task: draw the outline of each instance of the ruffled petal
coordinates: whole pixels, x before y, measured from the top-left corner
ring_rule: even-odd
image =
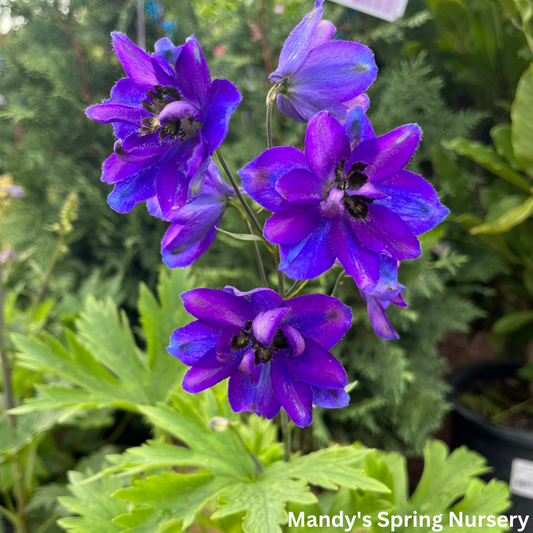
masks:
[[[327,186],[325,182],[317,177],[309,171],[304,169],[299,168],[292,170],[280,177],[275,186],[277,192],[285,199],[290,202],[317,203],[323,199]]]
[[[299,242],[292,244],[284,244],[280,245],[280,253],[281,257],[280,268],[285,273],[291,278],[296,280],[303,279],[314,279],[332,267],[336,259],[331,247],[331,229],[330,222],[326,220],[322,220],[317,229],[306,238]]]
[[[240,364],[242,357],[236,355],[229,361],[221,363],[216,356],[216,350],[212,349],[199,359],[191,369],[185,374],[182,385],[185,391],[191,393],[196,393],[201,392],[213,386],[236,373]]]
[[[209,86],[206,106],[204,112],[204,123],[202,129],[202,134],[208,145],[209,154],[212,155],[220,146],[227,135],[230,118],[242,100],[242,97],[237,89],[232,83],[227,80],[215,79]]]
[[[267,347],[271,344],[277,331],[283,317],[287,314],[288,309],[284,308],[277,308],[264,311],[258,314],[254,319],[252,323],[252,327],[254,335],[257,341]]]
[[[378,299],[361,291],[361,295],[367,303],[367,312],[374,331],[380,337],[387,340],[400,338],[398,334],[393,329],[386,315],[384,307]]]
[[[172,85],[174,80],[145,52],[129,40],[126,35],[117,32],[113,32],[112,37],[114,49],[126,73],[142,91],[146,92],[153,89],[156,85]]]
[[[382,205],[372,204],[368,204],[368,213],[365,219],[355,219],[351,217],[348,219],[355,234],[366,247],[379,254],[384,254],[399,260],[414,259],[420,256],[421,252],[419,241],[411,228],[397,215]]]
[[[187,366],[192,366],[205,354],[215,346],[218,335],[218,331],[204,322],[197,320],[183,327],[176,329],[173,333],[170,339],[170,344],[167,348],[167,351]]]
[[[380,183],[378,188],[390,197],[376,203],[386,207],[397,214],[409,225],[417,236],[432,229],[446,218],[449,213],[449,209],[442,205],[433,187],[421,176],[402,169],[398,174]]]
[[[155,51],[152,55],[152,59],[157,62],[162,69],[170,76],[175,76],[174,67],[183,46],[174,46],[172,42],[167,38],[162,38],[157,41],[154,46]]]
[[[309,338],[328,350],[338,343],[350,328],[352,323],[352,314],[351,309],[336,298],[321,294],[298,296],[289,300],[285,304],[290,311],[286,316],[282,327],[287,324],[295,328],[305,339]]]
[[[275,147],[265,151],[238,172],[239,176],[241,177],[244,190],[257,202],[262,206],[271,211],[276,211],[284,199],[280,195],[275,188],[278,179],[293,169],[297,168],[304,169],[308,169],[305,154],[296,148],[290,147]]]
[[[350,157],[350,150],[349,141],[345,132],[340,123],[326,112],[320,112],[310,120],[307,129],[305,139],[305,146],[307,159],[309,168],[314,175],[326,182],[333,173],[335,168],[342,160]]]
[[[293,422],[300,427],[304,427],[312,424],[312,402],[313,396],[311,386],[297,379],[290,373],[285,365],[283,357],[274,357],[271,362],[272,380],[272,385],[275,393],[279,401]]]
[[[176,75],[178,82],[178,88],[184,99],[193,103],[198,107],[203,110],[206,106],[208,90],[211,80],[209,70],[199,43],[193,34],[182,48],[175,65]]]
[[[222,290],[212,289],[200,288],[185,292],[181,296],[185,308],[190,314],[212,326],[218,328],[232,326],[242,327],[248,320],[252,320],[255,316],[251,306],[246,300],[235,295]]]
[[[263,415],[269,420],[275,417],[278,413],[280,409],[280,404],[274,392],[271,382],[271,365],[269,364],[263,366],[257,386],[255,388],[249,378],[241,372],[235,374],[229,379],[228,393],[228,397],[231,408],[235,412],[252,412],[258,415]]]
[[[140,128],[142,119],[153,116],[141,106],[135,106],[120,104],[97,104],[86,109],[86,115],[91,119],[104,124],[115,122],[123,122]]]
[[[345,391],[344,389],[328,389],[312,386],[313,398],[313,405],[329,409],[342,408],[349,405],[350,397]]]
[[[209,162],[209,158],[206,151],[204,143],[197,137],[188,140],[176,146],[166,157],[158,173],[156,183],[158,201],[164,218],[172,219],[177,209],[183,207],[191,199],[190,186],[194,178],[199,175],[203,180]]]
[[[376,298],[390,300],[396,296],[402,288],[398,281],[398,275],[399,261],[384,255],[380,255],[380,276],[378,284],[371,294]]]
[[[211,245],[216,237],[217,231],[215,227],[219,226],[222,219],[223,209],[215,209],[212,213],[203,212],[204,216],[197,216],[185,225],[173,224],[169,227],[163,239],[161,249],[164,263],[171,268],[182,267],[188,266],[197,260]]]
[[[312,385],[329,389],[345,388],[348,384],[348,379],[344,369],[340,362],[324,348],[312,339],[305,338],[305,350],[299,357],[293,358],[286,358],[284,362],[289,372],[302,381]]]
[[[314,9],[304,17],[300,23],[295,27],[286,40],[280,54],[278,69],[270,75],[270,80],[276,82],[287,76],[292,76],[302,65],[305,61],[307,57],[315,39],[323,39],[324,35],[328,30],[323,26],[317,37],[317,32],[321,20],[323,0],[318,0],[315,4]]]
[[[357,162],[361,162],[369,165],[365,170],[365,175],[367,175],[370,181],[377,183],[381,182],[397,174],[408,163],[415,151],[419,143],[421,136],[421,131],[418,125],[414,124],[409,124],[396,129],[384,135],[362,143],[355,149],[346,166],[348,167]]]
[[[250,303],[255,314],[270,309],[274,309],[280,306],[283,302],[283,300],[278,293],[271,289],[265,288],[257,288],[243,293],[234,287],[226,286],[223,290],[244,299]]]
[[[363,44],[349,41],[334,40],[317,47],[310,52],[303,66],[292,78],[290,82],[291,89],[297,91],[305,87],[306,91],[311,91],[328,95],[341,103],[350,100],[365,92],[377,77],[377,68],[372,51]]]
[[[318,211],[318,206],[306,203],[295,203],[283,202],[278,209],[266,222],[264,228],[264,236],[270,242],[276,244],[289,244],[301,241],[309,236],[320,225],[320,219]]]
[[[282,332],[286,335],[288,341],[292,349],[292,353],[291,357],[297,357],[302,354],[305,348],[305,341],[303,337],[298,330],[294,327],[288,324],[283,324],[281,327]]]
[[[286,92],[278,94],[277,99],[278,107],[282,113],[296,121],[305,123],[312,119],[313,116],[322,111],[326,111],[337,120],[344,121],[348,111],[348,106],[334,98],[328,91],[317,92],[314,87],[309,87],[301,86],[296,89],[289,88]]]
[[[136,204],[147,200],[156,194],[155,182],[158,171],[158,165],[154,165],[138,172],[122,180],[115,183],[113,190],[108,197],[108,203],[112,209],[120,213],[127,213],[131,211]]]
[[[313,39],[310,45],[310,49],[313,49],[331,40],[335,33],[336,29],[332,22],[328,20],[321,20],[318,26]]]
[[[160,154],[142,161],[135,163],[129,163],[125,162],[114,153],[104,161],[102,168],[102,175],[101,180],[106,183],[116,183],[136,174],[137,173],[155,163],[159,159]]]
[[[335,225],[332,231],[332,246],[335,254],[346,271],[348,275],[352,276],[358,287],[366,291],[371,292],[375,289],[379,279],[379,272],[380,258],[378,254],[365,247],[351,229],[350,223],[346,220],[349,215],[345,215],[343,220],[334,223]]]
[[[168,104],[160,113],[159,118],[161,125],[166,125],[170,122],[182,119],[189,117],[199,122],[203,121],[203,116],[201,112],[197,107],[190,103],[185,101],[176,101]]]
[[[345,131],[350,141],[350,149],[353,150],[362,143],[375,138],[375,134],[371,124],[362,107],[356,106],[349,111],[344,124]]]

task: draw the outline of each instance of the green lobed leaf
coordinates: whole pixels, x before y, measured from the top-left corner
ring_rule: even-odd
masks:
[[[528,310],[524,311],[519,311],[508,313],[496,321],[493,326],[493,332],[497,335],[505,335],[516,331],[529,323],[533,322],[533,310]]]
[[[519,80],[514,101],[511,108],[512,130],[512,145],[516,159],[525,166],[529,175],[533,177],[533,62]]]
[[[450,454],[446,445],[440,441],[433,441],[426,444],[424,451],[425,465],[423,474],[419,484],[411,499],[411,504],[417,507],[421,512],[436,507],[445,509],[465,493],[474,477],[485,473],[490,470],[486,465],[486,461],[482,456],[463,447],[458,448]]]
[[[311,504],[316,502],[316,498],[310,491],[305,481],[288,479],[283,480],[275,479],[260,479],[253,483],[237,485],[223,492],[220,498],[219,507],[211,517],[215,520],[235,514],[244,513],[243,524],[244,533],[282,533],[281,525],[287,523],[288,517],[285,508],[287,502],[295,502],[303,504]]]
[[[367,454],[369,450],[362,448],[334,446],[303,456],[293,458],[288,462],[277,462],[266,469],[263,475],[263,479],[279,479],[294,478],[303,479],[312,484],[328,489],[336,490],[338,486],[384,493],[390,492],[389,488],[379,481],[368,476],[363,469],[351,467],[355,463],[360,464],[362,460]]]
[[[517,172],[508,164],[490,147],[478,142],[472,142],[466,139],[458,138],[450,141],[443,141],[442,144],[446,149],[452,150],[460,155],[465,156],[474,161],[496,175],[529,192],[532,187],[523,176]]]
[[[171,526],[180,526],[180,531],[191,526],[203,508],[222,490],[233,484],[236,479],[206,474],[181,475],[174,472],[163,472],[161,476],[149,476],[144,480],[134,481],[133,487],[120,489],[112,495],[116,498],[132,502],[135,506],[129,513],[115,517],[113,522],[126,528],[123,533],[149,533],[159,530],[166,530]]]
[[[125,314],[119,312],[110,298],[101,303],[90,297],[85,309],[76,323],[78,334],[66,329],[67,347],[48,334],[43,334],[42,340],[18,335],[12,335],[19,352],[18,361],[21,366],[33,370],[54,374],[72,385],[37,385],[39,396],[27,399],[24,405],[17,408],[12,412],[19,414],[42,410],[71,407],[62,420],[82,409],[113,407],[135,411],[139,411],[139,405],[154,405],[159,401],[164,401],[172,390],[176,390],[181,382],[185,368],[181,362],[168,354],[166,347],[173,329],[182,326],[190,320],[178,296],[191,285],[186,271],[177,270],[170,273],[162,272],[158,288],[159,302],[145,287],[141,287],[139,310],[147,342],[146,352],[141,351],[137,345]]]
[[[128,507],[126,503],[120,500],[112,498],[111,494],[122,487],[122,483],[115,479],[108,477],[98,481],[87,483],[87,478],[92,473],[88,470],[86,475],[80,472],[69,472],[69,483],[68,487],[73,496],[59,498],[59,502],[72,513],[79,516],[64,518],[58,521],[59,525],[69,532],[76,533],[120,533],[123,529],[111,521],[115,517],[128,512]]]

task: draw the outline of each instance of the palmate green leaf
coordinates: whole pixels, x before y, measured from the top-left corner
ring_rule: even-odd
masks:
[[[464,495],[474,477],[483,474],[491,470],[486,465],[486,461],[482,456],[463,447],[458,448],[450,454],[446,445],[440,441],[433,441],[426,444],[424,451],[425,465],[422,477],[410,503],[422,512],[436,507],[445,509],[449,506],[458,498]]]
[[[465,517],[493,516],[502,514],[511,507],[510,496],[507,483],[493,479],[488,484],[478,479],[474,479],[470,483],[462,500],[453,507],[450,511],[458,515],[462,512]],[[466,527],[466,520],[461,528],[455,524],[451,527],[445,527],[443,531],[457,533],[466,533],[473,529]],[[496,532],[501,532],[508,529],[497,526],[489,530]],[[449,520],[443,523],[449,523]]]
[[[379,481],[368,476],[362,468],[355,468],[351,466],[355,463],[359,464],[368,453],[368,449],[358,449],[354,447],[333,446],[326,449],[306,455],[294,458],[289,463],[278,462],[268,467],[262,477],[266,479],[275,479],[294,478],[303,479],[310,483],[327,489],[336,490],[339,486],[376,492],[390,493],[389,488]]]
[[[162,273],[158,289],[160,302],[145,288],[141,286],[139,309],[147,343],[146,352],[141,351],[137,345],[125,314],[118,311],[110,298],[103,303],[89,298],[86,308],[76,323],[78,334],[66,329],[67,347],[51,336],[44,333],[42,340],[18,335],[13,338],[19,350],[18,363],[25,368],[53,374],[71,383],[73,387],[58,385],[37,385],[38,395],[13,411],[18,414],[41,410],[71,407],[63,419],[82,409],[113,407],[139,412],[139,405],[154,405],[159,401],[166,400],[169,392],[176,389],[181,382],[185,367],[165,350],[173,329],[182,326],[190,320],[184,309],[178,295],[189,287],[187,272],[176,270],[169,274]]]
[[[76,533],[119,533],[124,529],[113,523],[112,518],[128,512],[128,505],[121,500],[112,498],[111,494],[123,487],[121,481],[108,477],[88,483],[87,479],[91,472],[86,475],[80,472],[72,471],[69,474],[69,489],[73,496],[59,498],[59,502],[72,513],[79,516],[65,518],[58,521],[59,525],[69,532]]]
[[[494,174],[504,179],[526,191],[530,192],[531,186],[525,178],[521,174],[517,172],[501,157],[490,147],[478,142],[472,142],[466,139],[457,138],[450,141],[443,141],[442,144],[446,149],[452,150],[460,155],[465,156],[482,166]]]
[[[168,530],[172,525],[178,531],[188,528],[211,499],[215,498],[219,492],[233,483],[236,479],[206,474],[183,475],[165,472],[160,476],[150,476],[143,480],[138,480],[133,483],[133,487],[118,490],[112,495],[116,498],[132,502],[135,506],[130,513],[118,516],[112,521],[116,524],[126,528],[122,533],[151,533],[155,531]]]
[[[235,514],[245,513],[243,520],[243,529],[245,533],[282,533],[281,525],[287,523],[288,518],[286,510],[286,502],[293,502],[303,504],[311,504],[316,502],[316,498],[310,491],[305,480],[279,479],[260,479],[253,483],[238,485],[224,492],[221,497],[219,508],[211,517],[216,520]]]
[[[515,156],[526,168],[529,175],[533,177],[533,62],[520,78],[517,88],[516,94],[511,108],[512,130],[512,144]],[[530,37],[533,43],[533,34]]]

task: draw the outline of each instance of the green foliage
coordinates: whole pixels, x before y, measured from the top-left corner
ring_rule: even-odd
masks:
[[[529,175],[533,177],[533,91],[533,62],[530,66],[524,73],[519,81],[511,113],[512,123],[512,144],[514,153],[516,157],[525,167]]]
[[[178,360],[171,357],[166,350],[171,333],[177,327],[188,322],[188,317],[178,296],[191,286],[186,270],[162,271],[158,288],[159,300],[143,285],[139,305],[139,312],[146,343],[146,351],[140,351],[124,313],[119,313],[111,299],[102,302],[89,297],[85,311],[76,322],[77,334],[70,330],[65,330],[66,346],[48,334],[42,334],[43,340],[18,335],[13,338],[20,351],[18,358],[19,364],[28,369],[49,373],[69,382],[72,386],[56,383],[37,385],[39,396],[27,400],[26,404],[13,411],[18,414],[47,409],[70,408],[63,414],[62,421],[82,409],[113,407],[137,411],[139,405],[150,405],[162,400],[181,383],[184,367]]]
[[[302,509],[309,514],[336,516],[342,511],[346,516],[356,516],[360,512],[360,519],[356,519],[354,531],[363,529],[372,532],[393,530],[390,525],[378,526],[379,521],[378,513],[382,512],[403,517],[412,516],[415,511],[420,515],[429,516],[431,520],[442,515],[443,531],[450,532],[466,531],[468,528],[449,527],[449,514],[463,512],[465,516],[497,515],[510,507],[508,490],[505,484],[494,480],[487,484],[475,477],[487,471],[484,459],[480,456],[461,447],[450,454],[447,447],[439,441],[428,442],[424,449],[425,466],[423,475],[413,495],[409,498],[406,461],[396,453],[375,452],[367,455],[362,463],[367,473],[385,484],[392,491],[388,494],[365,493],[360,491],[340,490],[333,499],[321,498],[317,506],[293,510],[296,517]],[[428,528],[414,527],[412,522],[402,527],[402,531],[409,532],[432,530]],[[364,527],[362,518],[366,515],[371,516],[372,527]],[[287,533],[302,533],[307,528],[289,527]],[[328,533],[338,530],[338,528],[325,526],[321,531]]]

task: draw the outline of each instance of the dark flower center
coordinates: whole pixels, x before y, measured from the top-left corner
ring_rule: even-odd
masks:
[[[361,162],[357,162],[353,164],[350,170],[346,173],[344,168],[345,162],[344,158],[335,169],[335,176],[334,185],[344,192],[343,204],[353,218],[358,219],[366,219],[368,212],[368,204],[373,203],[374,199],[361,195],[350,195],[349,191],[353,192],[359,190],[368,180],[368,176],[362,172],[369,166]]]
[[[175,87],[156,85],[154,91],[147,91],[148,99],[141,102],[145,110],[155,116],[149,117],[140,120],[143,125],[139,131],[143,135],[154,133],[159,130],[161,141],[170,135],[173,141],[176,137],[181,141],[185,140],[186,136],[195,131],[194,120],[190,117],[172,121],[163,126],[160,123],[159,116],[165,107],[171,103],[182,100],[181,96]]]
[[[290,345],[285,334],[278,328],[270,346],[266,346],[260,343],[254,336],[252,328],[252,321],[248,321],[241,329],[239,333],[233,337],[231,345],[231,351],[238,351],[247,348],[251,343],[251,348],[254,353],[254,364],[257,365],[262,361],[266,363],[270,362],[274,354],[278,351],[290,348]]]

